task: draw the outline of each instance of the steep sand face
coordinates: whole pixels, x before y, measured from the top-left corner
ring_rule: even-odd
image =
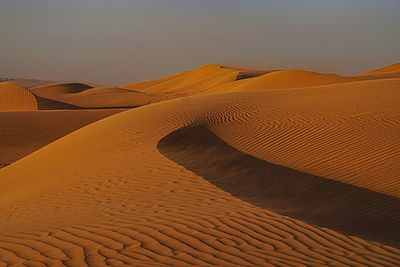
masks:
[[[102,118],[121,112],[123,110],[82,110],[78,111],[48,111],[0,112],[0,168],[4,167],[54,141],[65,135]]]
[[[390,79],[299,89],[274,90],[188,97],[142,107],[118,114],[87,126],[0,170],[0,260],[7,264],[34,263],[101,266],[106,265],[197,265],[242,266],[266,265],[297,266],[367,265],[399,266],[400,251],[395,248],[363,239],[355,235],[399,247],[399,237],[395,227],[400,223],[398,211],[399,183],[394,175],[399,173],[399,125],[400,79]],[[328,215],[334,218],[329,230],[306,222],[324,223],[323,217]],[[352,216],[364,219],[362,231],[349,227]],[[299,217],[304,209],[304,202],[314,206],[310,216]],[[211,173],[198,172],[195,168],[211,162]],[[380,228],[377,215],[383,215],[391,223]],[[263,170],[269,175],[252,176],[251,167]],[[276,209],[273,204],[286,199],[289,194],[296,194]],[[360,214],[350,205],[354,200],[364,213]],[[257,188],[265,189],[268,196],[252,191]],[[373,203],[376,198],[378,205],[361,206],[361,202]],[[341,198],[338,186],[344,188],[345,196]],[[279,190],[268,189],[269,181]],[[272,163],[290,166],[292,170]],[[321,184],[326,196],[318,190]],[[221,173],[228,175],[216,180]],[[236,176],[243,168],[242,177]],[[226,157],[228,162],[217,160]],[[251,179],[251,185],[243,177]],[[276,184],[282,178],[283,185]]]
[[[17,110],[37,110],[37,104],[34,95],[26,89],[11,82],[0,82],[0,111]]]

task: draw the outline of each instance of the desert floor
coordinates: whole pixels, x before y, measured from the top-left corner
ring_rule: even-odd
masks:
[[[0,266],[287,266],[400,266],[400,63],[351,77],[297,70],[280,70],[262,71],[212,65],[154,80],[111,87],[94,87],[81,83],[52,83],[20,79],[0,82]]]

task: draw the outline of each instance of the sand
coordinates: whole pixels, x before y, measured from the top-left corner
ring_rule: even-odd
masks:
[[[0,149],[2,153],[0,155],[0,168],[8,165],[22,158],[67,134],[76,130],[95,121],[122,111],[123,110],[113,110],[86,110],[68,111],[64,110],[50,111],[30,111],[8,112],[0,112]]]
[[[398,228],[400,221],[400,184],[397,178],[400,171],[399,128],[400,78],[357,78],[344,81],[334,75],[311,75],[314,83],[302,82],[300,88],[270,88],[266,81],[265,91],[248,88],[218,93],[215,89],[226,83],[246,83],[275,73],[271,72],[246,79],[237,79],[239,70],[208,66],[196,73],[182,73],[173,78],[124,89],[160,97],[160,102],[132,109],[92,123],[65,136],[0,170],[0,264],[91,266],[193,266],[400,266],[400,239]],[[283,84],[289,79],[298,80],[300,72],[284,71]],[[161,98],[162,94],[175,95],[176,99]],[[177,87],[172,86],[172,80],[176,80]],[[75,94],[85,94],[89,89]]]
[[[25,88],[8,81],[6,82],[0,82],[0,111],[19,110],[37,110],[37,103],[34,95]]]

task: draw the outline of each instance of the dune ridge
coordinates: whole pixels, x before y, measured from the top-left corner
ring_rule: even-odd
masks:
[[[1,151],[0,156],[0,168],[4,167],[26,156],[63,136],[95,121],[122,111],[122,110],[51,110],[47,111],[32,111],[0,112],[0,147]]]
[[[26,89],[11,82],[0,82],[0,111],[17,110],[37,110],[37,104],[34,95]]]
[[[399,198],[399,183],[393,174],[399,173],[399,139],[397,134],[400,121],[397,107],[400,101],[400,79],[387,79],[292,89],[236,92],[185,97],[145,106],[114,115],[80,129],[52,143],[22,159],[0,170],[0,259],[5,264],[64,264],[69,266],[144,265],[152,263],[156,265],[283,266],[344,266],[367,265],[398,266],[400,262],[399,240],[390,240],[394,247],[312,224],[299,219],[286,216],[255,205],[244,198],[240,199],[161,154],[157,146],[164,137],[184,127],[204,127],[227,145],[258,160],[279,165],[395,198]],[[234,78],[233,71],[209,83],[214,84]],[[374,213],[386,207],[374,206],[369,211]],[[226,166],[225,172],[235,171],[233,166]],[[396,223],[399,219],[395,214],[390,219]],[[386,233],[384,228],[378,228],[383,237]],[[291,204],[290,209],[300,208]]]
[[[239,91],[250,91],[278,89],[300,88],[333,84],[339,84],[371,80],[395,78],[400,78],[399,73],[387,71],[383,74],[373,74],[353,76],[341,76],[334,74],[328,74],[299,70],[257,70],[238,68],[220,65],[207,65],[191,71],[186,71],[157,79],[111,87],[94,87],[80,83],[54,83],[35,87],[31,89],[40,104],[38,109],[48,109],[53,108],[57,109],[96,108],[119,108],[136,107],[182,97],[203,94],[212,94]],[[393,69],[394,67],[389,66],[383,69]]]
[[[373,70],[368,71],[361,74],[359,75],[369,75],[384,74],[388,74],[393,73],[400,72],[400,63],[393,63],[395,64],[388,65],[381,68],[380,68]]]

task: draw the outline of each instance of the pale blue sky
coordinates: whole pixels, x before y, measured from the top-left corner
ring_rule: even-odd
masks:
[[[26,77],[59,80],[88,81],[109,84],[116,84],[154,78],[207,64],[224,64],[266,69],[297,68],[344,74],[352,74],[400,61],[400,1],[394,0],[212,0],[0,0],[0,76]]]

